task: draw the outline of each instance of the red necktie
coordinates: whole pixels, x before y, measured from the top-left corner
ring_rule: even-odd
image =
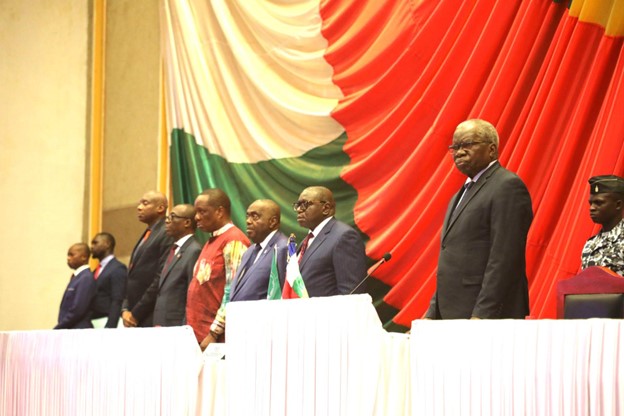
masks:
[[[314,237],[313,233],[311,231],[302,242],[300,247],[299,256],[299,263],[301,263],[301,261],[306,250],[307,249],[309,240]]]
[[[141,247],[144,242],[148,239],[151,234],[151,229],[147,229],[143,237],[140,242],[138,247]]]
[[[100,274],[102,267],[101,262],[97,267],[94,273],[94,279],[97,280]]]
[[[165,264],[164,270],[166,270],[169,266],[173,259],[175,255],[175,252],[177,248],[177,244],[174,243],[172,246],[169,254]]]
[[[129,269],[132,269],[133,267],[133,261],[134,255],[143,244],[149,237],[151,233],[151,229],[148,228],[145,232],[142,239],[141,240],[136,247],[134,251],[130,260]]]

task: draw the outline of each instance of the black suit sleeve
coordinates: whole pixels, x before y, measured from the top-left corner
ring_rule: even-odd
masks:
[[[437,308],[437,289],[435,290],[431,298],[428,310],[426,311],[425,318],[434,319],[439,319],[440,317]]]
[[[111,303],[105,328],[117,328],[119,322],[121,311],[122,303],[125,297],[127,270],[126,266],[121,263],[117,263],[110,277],[111,287]]]
[[[492,202],[490,251],[480,291],[471,316],[482,318],[498,318],[499,310],[512,286],[521,278],[526,279],[518,274],[525,270],[526,237],[533,217],[530,195],[523,182],[518,177],[514,177],[501,184],[501,188]]]
[[[145,292],[143,296],[136,306],[133,308],[132,313],[134,317],[137,321],[141,321],[154,310],[159,289],[160,272],[159,272]]]
[[[335,247],[333,258],[333,264],[335,272],[337,288],[339,293],[344,295],[350,294],[357,285],[360,284],[366,275],[366,256],[363,242],[358,233],[353,229],[349,227],[343,234]],[[358,289],[358,293],[365,293],[365,286],[363,283]]]
[[[160,252],[157,270],[150,285],[145,292],[139,301],[134,307],[131,312],[135,319],[140,322],[153,312],[158,290],[160,275],[168,257],[173,242],[169,237],[165,237],[159,241],[159,252]]]

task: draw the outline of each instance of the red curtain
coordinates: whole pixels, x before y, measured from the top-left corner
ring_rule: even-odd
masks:
[[[515,0],[366,1],[330,0],[322,1],[323,33],[329,42],[326,58],[335,70],[334,80],[345,95],[333,115],[347,130],[348,140],[345,149],[352,161],[341,174],[359,193],[354,215],[357,225],[371,237],[367,250],[370,257],[379,258],[389,250],[394,259],[379,270],[375,277],[393,286],[383,301],[401,310],[393,321],[404,326],[424,313],[434,289],[441,225],[448,202],[464,181],[446,151],[456,125],[467,118],[483,118],[493,123],[501,134],[500,163],[523,178],[531,194],[535,216],[528,238],[527,259],[532,315],[541,318],[555,318],[555,282],[579,272],[581,250],[585,240],[599,229],[588,219],[588,177],[600,174],[624,174],[624,62],[621,37],[605,35],[605,28],[570,15],[566,5],[546,0],[525,1]]]

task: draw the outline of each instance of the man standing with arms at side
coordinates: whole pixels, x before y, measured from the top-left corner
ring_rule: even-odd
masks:
[[[308,293],[310,297],[341,295],[349,294],[362,282],[366,275],[366,257],[364,244],[359,234],[352,228],[346,224],[334,218],[336,207],[332,192],[327,188],[319,186],[312,186],[303,190],[298,199],[293,205],[299,225],[309,229],[308,234],[301,243],[299,249],[299,268]],[[358,292],[364,292],[364,285],[360,285]]]
[[[69,249],[67,255],[67,263],[69,267],[75,270],[71,277],[70,281],[63,296],[59,312],[58,323],[53,329],[92,328],[90,317],[90,305],[95,292],[95,283],[92,273],[89,268],[88,263],[90,252],[88,245],[84,243],[75,243]]]
[[[122,318],[125,327],[149,327],[153,325],[152,309],[145,314],[143,319],[137,319],[133,316],[134,308],[141,307],[142,298],[148,288],[154,280],[158,280],[173,241],[165,232],[165,217],[168,203],[164,194],[154,191],[149,191],[143,195],[137,207],[139,221],[145,223],[147,227],[137,243],[132,253],[128,270],[126,297],[122,309]]]
[[[598,266],[607,268],[620,275],[624,275],[624,222],[623,218],[624,200],[624,178],[613,175],[595,176],[589,179],[590,189],[590,216],[593,222],[602,225],[600,232],[587,240],[582,252],[582,269],[592,266]]]
[[[133,311],[133,316],[139,320],[153,309],[154,313],[153,326],[180,326],[186,323],[185,315],[188,286],[193,275],[194,266],[201,250],[200,244],[195,240],[194,233],[196,228],[195,213],[194,207],[189,204],[181,204],[174,207],[166,218],[165,226],[166,232],[175,242],[171,247],[159,278],[152,283],[140,303]]]
[[[94,275],[96,283],[96,293],[91,304],[92,318],[93,326],[97,328],[117,328],[119,324],[122,303],[125,296],[127,271],[126,266],[115,258],[114,254],[115,244],[115,240],[112,234],[105,232],[100,232],[94,237],[91,243],[91,249],[92,257],[99,260],[99,264],[95,270]]]
[[[463,187],[451,200],[444,220],[437,274],[437,287],[425,317],[431,319],[498,319],[509,318],[524,319],[529,313],[528,285],[525,268],[525,255],[527,236],[533,216],[530,196],[525,185],[517,175],[503,168],[497,160],[499,140],[495,127],[483,120],[474,119],[460,123],[456,129],[449,150],[459,171],[468,177]]]
[[[288,241],[286,236],[279,231],[281,215],[279,206],[273,200],[257,200],[248,207],[246,214],[246,225],[247,235],[254,244],[243,254],[240,266],[232,283],[231,290],[230,302],[250,300],[257,300],[266,299],[274,252],[277,252],[277,263],[280,286],[284,284]]]
[[[231,282],[236,273],[241,261],[242,255],[249,245],[249,240],[242,231],[231,222],[231,205],[229,197],[220,189],[213,188],[203,192],[195,200],[196,219],[198,228],[205,232],[212,233],[211,237],[204,246],[195,266],[193,278],[190,283],[187,298],[186,314],[188,323],[193,329],[203,351],[211,342],[223,342],[225,338],[225,306],[229,302],[230,286]]]

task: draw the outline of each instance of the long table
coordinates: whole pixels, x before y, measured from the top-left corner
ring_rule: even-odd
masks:
[[[418,414],[437,415],[611,415],[624,414],[624,320],[591,319],[587,320],[537,320],[441,321],[416,321],[412,323],[411,364],[412,401],[417,404]]]
[[[119,414],[224,415],[624,415],[624,320],[413,321],[411,335],[385,333],[367,294],[327,298],[231,303],[227,311],[227,340],[224,360],[200,352],[190,327],[169,328],[0,332],[0,415],[115,415]]]
[[[201,352],[190,327],[171,328],[142,328],[101,330],[93,329],[0,332],[0,415],[119,415],[162,414],[179,415],[195,413],[198,388],[198,378],[203,362]]]

